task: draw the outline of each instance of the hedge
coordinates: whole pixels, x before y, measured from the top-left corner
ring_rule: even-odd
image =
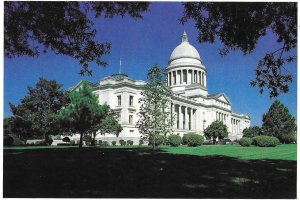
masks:
[[[168,143],[172,146],[176,147],[180,145],[181,144],[181,140],[182,140],[180,136],[178,135],[170,135],[168,138]]]
[[[185,134],[183,137],[183,144],[184,144],[188,146],[198,146],[202,145],[204,141],[204,137],[202,135],[194,133],[187,133],[189,134]]]
[[[248,147],[252,144],[253,140],[250,138],[248,137],[244,137],[240,139],[239,144],[242,146],[244,146]]]
[[[263,135],[259,135],[261,136],[257,136],[252,138],[253,140],[253,144],[260,147],[274,147],[280,144],[280,142],[278,138],[271,136]]]

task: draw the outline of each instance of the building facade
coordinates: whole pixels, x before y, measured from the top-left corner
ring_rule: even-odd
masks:
[[[173,51],[170,57],[167,68],[167,83],[175,94],[172,98],[171,111],[175,117],[173,132],[182,136],[187,133],[192,132],[203,134],[205,128],[210,125],[213,121],[220,120],[227,126],[229,134],[228,138],[232,140],[241,139],[243,129],[250,126],[250,117],[247,115],[234,113],[229,99],[224,93],[216,94],[208,94],[206,76],[206,69],[198,52],[188,41],[187,33],[183,32],[182,41]],[[98,84],[90,83],[94,89],[94,93],[99,96],[100,104],[108,104],[110,108],[119,114],[119,123],[122,125],[123,129],[118,138],[111,134],[98,135],[96,140],[108,141],[129,140],[133,140],[135,144],[138,144],[140,137],[139,131],[136,127],[140,105],[138,101],[141,97],[141,93],[146,83],[144,80],[134,80],[123,74],[116,74],[102,79]],[[81,82],[72,88],[73,90],[80,86]],[[72,139],[78,139],[76,135]]]

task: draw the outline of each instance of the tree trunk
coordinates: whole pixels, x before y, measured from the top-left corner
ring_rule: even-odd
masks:
[[[79,148],[82,148],[83,138],[83,133],[81,131],[80,135]]]
[[[95,139],[96,135],[97,134],[93,133],[92,134],[93,138],[92,136],[91,146],[95,146]]]

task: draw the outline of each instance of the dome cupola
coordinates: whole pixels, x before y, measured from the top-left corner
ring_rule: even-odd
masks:
[[[181,43],[173,50],[168,63],[167,72],[168,85],[172,88],[173,91],[194,90],[194,88],[200,88],[201,92],[197,92],[205,95],[207,94],[206,85],[206,69],[202,62],[201,58],[198,52],[195,47],[190,44],[188,40],[188,36],[184,30]]]
[[[172,53],[170,57],[169,63],[177,59],[188,58],[195,59],[201,61],[201,60],[200,56],[198,52],[188,41],[188,37],[185,31],[184,32],[182,36],[182,43],[175,48]]]

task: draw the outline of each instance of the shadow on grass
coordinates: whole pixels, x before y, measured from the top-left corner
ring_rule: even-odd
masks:
[[[19,151],[5,150],[4,155],[3,197],[28,198],[40,197],[63,198],[71,197],[86,198],[296,198],[296,161],[268,160],[242,160],[221,156],[204,156],[172,155],[160,151],[154,152],[146,148],[120,149],[99,148],[77,149],[72,148],[68,149],[46,149]]]

